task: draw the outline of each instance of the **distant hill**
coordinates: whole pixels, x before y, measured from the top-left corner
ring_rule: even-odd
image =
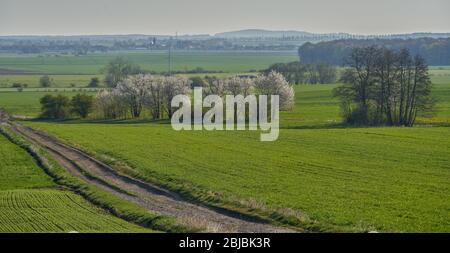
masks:
[[[310,41],[325,41],[341,39],[406,39],[429,38],[450,38],[450,33],[428,33],[422,32],[403,34],[396,34],[366,35],[343,33],[314,33],[302,31],[288,30],[284,31],[280,30],[249,29],[248,29],[242,30],[218,33],[213,36],[216,38],[228,39],[245,38],[283,38],[294,37],[305,40]]]
[[[136,40],[153,38],[164,39],[176,38],[182,40],[197,40],[220,39],[251,38],[257,39],[264,38],[278,38],[282,40],[286,38],[297,38],[298,40],[302,40],[314,42],[344,39],[405,39],[428,38],[450,38],[450,33],[430,33],[422,32],[403,34],[370,35],[366,35],[343,33],[314,33],[302,31],[290,30],[276,30],[254,29],[244,29],[246,30],[241,30],[218,33],[213,35],[205,34],[157,35],[146,34],[100,35],[22,35],[4,36],[0,35],[0,40],[4,39],[5,40],[93,40],[91,41],[102,40],[110,41],[119,40]]]
[[[247,29],[245,30],[234,31],[219,33],[215,34],[214,37],[221,38],[237,38],[264,37],[289,37],[293,36],[296,37],[311,36],[315,34],[307,32],[301,31],[288,30],[286,31],[275,31],[259,29]]]

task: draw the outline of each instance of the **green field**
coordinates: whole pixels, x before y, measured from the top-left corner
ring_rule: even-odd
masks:
[[[450,231],[450,133],[450,66],[434,66],[430,71],[434,85],[433,94],[437,101],[433,117],[418,117],[416,126],[411,128],[387,127],[358,128],[342,126],[338,99],[332,98],[332,91],[338,84],[296,86],[296,106],[292,111],[282,112],[280,137],[276,142],[264,143],[259,141],[260,133],[244,131],[226,132],[188,131],[176,132],[165,122],[152,122],[147,120],[98,122],[74,120],[58,122],[24,121],[28,125],[44,130],[97,156],[123,169],[123,162],[132,169],[123,171],[181,192],[206,203],[252,212],[268,211],[279,214],[297,214],[321,229],[336,231],[365,231],[369,230],[415,232],[446,232]],[[35,75],[0,76],[0,82],[28,81],[32,88],[42,73],[52,73],[58,81],[58,87],[68,87],[73,81],[80,88],[114,56],[110,53],[77,57],[0,56],[0,69],[6,68],[40,73]],[[224,70],[223,75],[263,68],[275,62],[296,60],[296,56],[279,55],[272,53],[208,53],[178,52],[175,56],[175,70],[185,70],[201,67],[208,70]],[[46,92],[38,92],[30,88],[21,93],[10,89],[0,89],[0,106],[14,114],[33,116],[39,115],[39,100]],[[12,188],[6,187],[5,192],[25,198],[35,198],[18,189],[30,186],[35,197],[45,191],[55,191],[52,182],[31,174],[13,175],[11,179],[5,179],[4,184],[18,184]],[[127,57],[149,70],[162,71],[167,68],[165,52],[150,52],[146,53],[124,52]],[[71,96],[78,92],[67,88],[63,93]],[[85,227],[83,231],[95,231]],[[12,174],[5,169],[5,175]],[[110,226],[106,231],[114,231]]]
[[[388,231],[446,231],[450,229],[448,197],[450,193],[449,181],[450,177],[450,132],[448,128],[414,128],[408,129],[392,128],[322,129],[282,129],[279,140],[274,143],[260,143],[258,133],[240,132],[175,132],[165,125],[147,124],[111,125],[105,124],[63,124],[33,123],[32,125],[93,152],[120,159],[134,168],[142,175],[177,187],[182,185],[189,190],[201,194],[205,191],[216,192],[225,199],[253,199],[272,208],[290,208],[304,212],[312,219],[328,225],[335,225],[342,229],[374,229]]]
[[[84,232],[144,232],[149,231],[114,217],[88,203],[81,197],[68,191],[62,190],[54,183],[25,151],[10,142],[4,136],[0,134],[0,232],[69,232],[73,231]]]
[[[338,86],[338,84],[328,84],[324,85],[299,85],[295,87],[296,91],[296,106],[293,111],[288,112],[284,112],[281,118],[281,124],[286,127],[295,127],[308,125],[313,126],[340,122],[340,118],[339,103],[337,99],[332,98],[332,89]],[[19,93],[13,89],[0,89],[0,107],[5,109],[12,114],[30,116],[39,116],[40,110],[39,99],[46,94],[63,94],[68,96],[72,96],[81,92],[77,89],[69,88],[47,89],[37,89],[41,91],[36,91],[36,89],[31,88]],[[437,100],[434,117],[430,119],[419,118],[419,123],[450,123],[450,88],[449,90],[450,77],[442,78],[433,77],[434,86],[433,93]],[[89,88],[86,92],[91,95],[95,95],[97,93]]]
[[[23,150],[17,146],[13,144],[2,135],[0,133],[0,191],[6,190],[40,188],[46,188],[55,187],[56,185],[49,176],[46,175],[43,170],[36,165],[34,159]]]
[[[168,53],[165,51],[132,51],[130,52],[89,54],[85,56],[59,56],[37,55],[5,55],[0,54],[0,69],[19,71],[38,74],[77,75],[92,75],[99,74],[103,67],[112,59],[120,55],[133,62],[140,65],[143,69],[151,71],[167,71],[168,67]],[[185,71],[194,69],[200,67],[209,71],[238,72],[244,72],[263,69],[276,62],[286,62],[298,60],[298,58],[295,52],[286,53],[282,52],[218,52],[188,51],[175,51],[172,57],[173,61],[173,70],[178,71]]]
[[[27,122],[27,124],[40,128],[103,158],[112,157],[129,165],[142,177],[191,194],[200,199],[208,200],[212,193],[220,199],[219,203],[229,206],[238,203],[253,203],[271,210],[295,210],[305,214],[322,228],[336,230],[427,231],[450,231],[450,203],[448,199],[450,192],[450,127],[421,127],[405,128],[389,127],[367,128],[346,128],[340,125],[339,108],[337,100],[331,98],[331,89],[337,85],[296,86],[296,108],[291,112],[282,112],[280,138],[272,143],[259,142],[259,132],[222,132],[191,131],[177,132],[172,130],[169,124],[113,122],[99,123],[72,121],[60,123],[44,122]],[[439,123],[449,122],[450,83],[436,85],[435,92],[439,98],[437,117]],[[425,122],[436,119],[418,119]]]

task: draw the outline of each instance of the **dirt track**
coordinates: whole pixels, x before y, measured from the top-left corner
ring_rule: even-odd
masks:
[[[278,227],[249,219],[236,213],[213,209],[186,201],[177,194],[128,176],[120,174],[107,165],[74,148],[70,147],[43,133],[21,125],[16,123],[11,123],[12,129],[33,143],[43,148],[62,166],[68,170],[72,175],[82,179],[86,182],[94,185],[123,199],[137,204],[147,210],[169,216],[176,217],[179,223],[189,226],[199,226],[205,228],[210,232],[264,232],[273,233],[282,232],[296,232],[286,228]],[[86,176],[83,172],[87,172],[90,176]]]

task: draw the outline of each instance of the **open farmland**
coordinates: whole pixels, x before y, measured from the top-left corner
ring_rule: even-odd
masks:
[[[43,74],[84,75],[94,75],[99,74],[102,69],[109,61],[118,56],[122,56],[127,59],[139,65],[146,70],[159,72],[168,70],[168,55],[167,51],[124,51],[126,52],[102,53],[90,54],[85,56],[45,55],[0,55],[0,69],[4,69],[5,74],[9,69],[13,75],[15,71],[21,71],[27,73]],[[216,52],[212,51],[208,52],[198,51],[175,51],[172,56],[173,62],[173,70],[178,71],[185,71],[192,70],[199,67],[209,71],[238,72],[247,72],[251,70],[260,70],[266,68],[271,64],[277,62],[287,62],[297,60],[296,52],[226,52]]]
[[[311,247],[317,251],[331,247],[335,250],[370,249],[382,251],[393,244],[404,250],[448,246],[450,230],[450,14],[450,0],[348,1],[315,0],[281,1],[100,1],[24,1],[0,0],[0,239],[16,248],[24,246],[75,250],[121,248],[127,253],[135,247],[157,252],[159,248],[176,252],[269,251],[280,252]]]
[[[42,169],[36,165],[34,159],[23,150],[10,142],[4,136],[0,134],[0,232],[68,232],[72,231],[87,232],[144,232],[149,231],[112,216],[92,205],[76,194],[59,188],[50,177],[46,175]]]
[[[448,181],[450,177],[449,170],[450,132],[448,128],[414,128],[410,129],[392,128],[326,129],[282,129],[278,142],[260,144],[258,133],[240,132],[174,132],[169,125],[146,124],[71,124],[33,123],[32,125],[86,149],[92,153],[103,154],[124,161],[143,176],[158,180],[175,188],[185,186],[192,192],[202,194],[201,189],[220,193],[225,198],[254,199],[271,207],[292,208],[305,212],[313,220],[346,228],[369,228],[392,231],[448,231],[450,225],[448,221],[449,207],[446,200],[450,192]]]
[[[339,84],[307,85],[295,85],[296,97],[295,108],[288,112],[282,112],[280,138],[272,143],[259,142],[260,132],[223,132],[173,131],[168,121],[153,122],[147,119],[102,121],[82,120],[48,121],[30,120],[23,123],[54,135],[115,166],[122,171],[187,195],[205,203],[252,213],[261,213],[267,217],[279,220],[279,215],[293,215],[302,220],[296,226],[310,225],[326,231],[366,231],[370,230],[412,232],[417,231],[450,231],[450,206],[448,202],[450,173],[450,79],[448,67],[431,67],[432,80],[435,85],[432,92],[437,101],[433,117],[418,116],[416,127],[409,128],[391,127],[347,127],[342,125],[338,100],[332,97],[332,90]],[[24,59],[14,58],[17,64],[4,64],[15,68],[39,73],[70,74],[52,76],[59,79],[57,86],[60,93],[71,96],[79,93],[68,86],[75,82],[77,87],[84,86],[113,55],[103,55],[44,57],[45,64],[36,63],[33,56]],[[263,68],[275,62],[296,60],[285,56],[269,56],[245,55],[239,56],[213,52],[192,56],[187,53],[176,61],[178,70],[188,70],[199,66],[208,70],[224,70],[223,75]],[[29,180],[21,184],[16,179],[20,176],[12,174],[14,178],[6,181],[19,184],[11,188],[7,187],[0,197],[8,203],[11,198],[34,203],[40,198],[45,205],[55,202],[55,212],[62,213],[70,211],[60,209],[59,201],[70,207],[69,199],[83,200],[69,192],[60,192],[52,182],[30,176],[21,176]],[[38,116],[40,111],[39,98],[48,93],[57,94],[53,91],[44,92],[29,88],[21,92],[3,88],[0,93],[0,106],[12,114]],[[127,56],[148,70],[166,70],[167,55],[162,52],[140,55],[128,51]],[[99,231],[135,231],[136,227],[129,228],[115,223],[102,224],[102,219],[114,218],[103,213],[103,218],[95,218],[100,225],[86,228],[89,223],[97,224],[87,214],[75,230],[90,232]],[[34,88],[40,75],[0,76],[10,84],[17,82],[28,82]],[[42,225],[42,232],[47,228],[61,227],[60,232],[73,228],[59,225]],[[83,201],[97,217],[101,212]],[[22,192],[22,186],[36,189],[28,193]],[[59,61],[65,57],[71,58],[66,65]],[[45,213],[45,215],[60,220],[60,216]],[[13,207],[5,206],[5,212],[11,212]],[[46,220],[37,220],[41,224],[46,224]],[[83,61],[95,56],[89,63]],[[32,215],[25,213],[20,217]]]
[[[450,193],[449,181],[450,177],[450,129],[446,127],[418,127],[408,128],[388,127],[366,128],[347,128],[339,124],[339,106],[337,100],[331,98],[331,89],[337,85],[318,85],[314,86],[297,86],[296,91],[296,106],[292,112],[282,112],[280,138],[274,143],[260,143],[259,132],[237,132],[173,131],[169,124],[119,121],[96,123],[87,121],[51,122],[26,122],[31,126],[44,130],[105,160],[114,163],[123,162],[133,168],[133,172],[143,178],[189,194],[204,201],[235,208],[260,208],[268,210],[292,210],[301,212],[323,229],[353,231],[370,230],[393,231],[448,231],[450,227],[449,219],[450,207],[447,200]],[[447,81],[436,85],[435,90],[438,100],[436,119],[439,124],[449,124],[449,85]],[[422,118],[418,121],[427,122],[434,120]],[[218,199],[210,200],[212,192]]]

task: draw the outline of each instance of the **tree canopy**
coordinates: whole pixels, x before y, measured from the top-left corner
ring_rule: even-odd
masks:
[[[340,98],[344,118],[346,122],[352,124],[377,125],[381,124],[403,126],[412,126],[418,113],[429,112],[434,104],[431,95],[431,84],[428,72],[428,67],[422,57],[418,56],[413,57],[407,49],[403,49],[399,52],[373,46],[358,48],[354,48],[346,61],[347,68],[342,75],[341,79],[344,84],[334,90],[334,95]]]
[[[450,38],[435,39],[431,38],[420,38],[418,39],[370,39],[360,40],[356,39],[338,40],[325,42],[321,42],[316,44],[308,43],[303,44],[298,50],[299,58],[302,63],[326,63],[340,65],[344,64],[344,59],[352,53],[352,49],[356,47],[366,47],[371,45],[380,46],[396,51],[403,49],[408,49],[412,55],[420,55],[429,65],[450,65]]]

